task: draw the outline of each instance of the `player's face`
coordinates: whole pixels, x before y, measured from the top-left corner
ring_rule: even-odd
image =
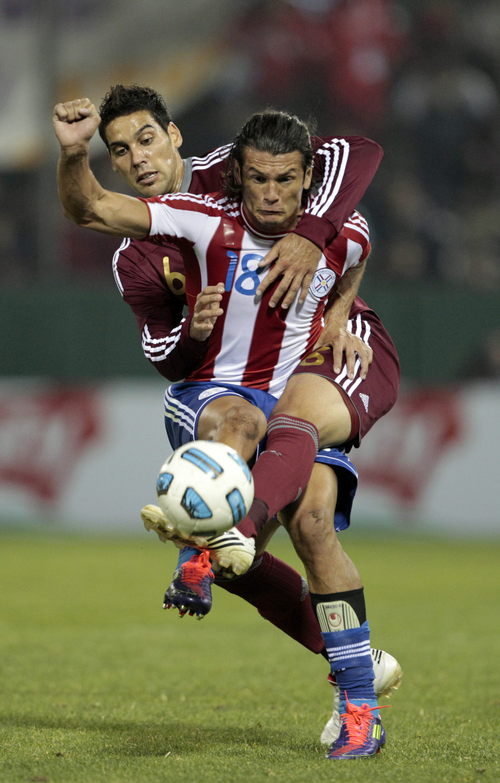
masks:
[[[303,190],[311,187],[312,169],[304,171],[302,155],[298,150],[290,153],[275,155],[248,147],[244,151],[243,163],[241,172],[237,170],[236,174],[241,178],[243,202],[247,216],[255,228],[265,233],[277,234],[293,229],[302,210],[301,203]]]
[[[128,115],[118,117],[107,125],[106,134],[113,170],[120,174],[131,187],[146,197],[155,196],[178,191],[182,184],[183,164],[178,149],[182,142],[181,134],[175,123],[170,123],[167,130],[163,129],[154,119],[148,111],[141,110]]]

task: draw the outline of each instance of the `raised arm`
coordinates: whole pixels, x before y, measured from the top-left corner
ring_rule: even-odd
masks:
[[[94,106],[86,97],[72,101],[58,104],[53,109],[53,125],[56,136],[60,144],[60,153],[57,170],[59,197],[66,216],[78,224],[104,233],[141,238],[148,234],[150,222],[148,207],[138,199],[104,189],[97,180],[90,167],[89,156],[90,142],[100,123],[100,117]]]

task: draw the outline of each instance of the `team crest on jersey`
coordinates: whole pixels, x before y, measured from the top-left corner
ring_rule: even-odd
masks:
[[[317,299],[321,299],[330,292],[336,281],[336,275],[334,271],[328,268],[320,268],[315,272],[309,289],[312,296]]]

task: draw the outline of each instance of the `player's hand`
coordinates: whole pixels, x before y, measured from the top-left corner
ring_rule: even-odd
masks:
[[[100,123],[100,116],[92,102],[87,98],[80,98],[75,100],[56,104],[53,111],[53,125],[56,136],[61,146],[66,149],[71,148],[87,148]]]
[[[259,268],[274,264],[261,281],[256,292],[259,296],[281,275],[282,279],[273,294],[269,303],[271,307],[276,307],[282,298],[281,306],[288,309],[300,288],[299,303],[304,301],[319,260],[322,254],[320,249],[309,240],[296,234],[291,233],[284,237],[275,244],[259,264]]]
[[[224,284],[220,283],[214,286],[206,286],[197,296],[189,331],[190,337],[195,340],[200,341],[205,341],[210,336],[212,332],[218,317],[223,314],[223,310],[220,305],[224,291]]]
[[[373,351],[369,345],[343,327],[332,331],[325,327],[314,347],[316,349],[325,346],[331,346],[333,351],[333,364],[334,370],[337,374],[341,372],[342,366],[346,365],[348,378],[353,379],[356,363],[359,359],[360,365],[360,375],[363,379],[367,377],[368,370],[373,358]]]

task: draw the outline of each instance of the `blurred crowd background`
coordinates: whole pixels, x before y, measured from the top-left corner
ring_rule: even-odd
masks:
[[[114,288],[110,259],[118,242],[74,227],[60,214],[54,184],[57,151],[49,119],[54,102],[86,94],[97,104],[113,82],[149,84],[163,93],[184,136],[183,154],[201,154],[229,140],[250,113],[266,106],[288,109],[310,121],[319,135],[360,134],[376,139],[385,149],[384,161],[361,206],[372,228],[373,252],[363,291],[391,328],[402,354],[404,377],[428,383],[450,383],[476,377],[500,378],[500,5],[497,0],[289,0],[198,0],[131,3],[114,0],[0,0],[0,60],[3,117],[0,121],[1,214],[0,233],[2,323],[13,339],[0,356],[6,373],[85,377],[152,373],[140,355],[134,323]],[[122,187],[111,175],[104,147],[96,141],[93,164],[106,185]],[[54,335],[70,330],[72,358],[54,355]],[[88,347],[89,334],[100,347],[101,362]]]

